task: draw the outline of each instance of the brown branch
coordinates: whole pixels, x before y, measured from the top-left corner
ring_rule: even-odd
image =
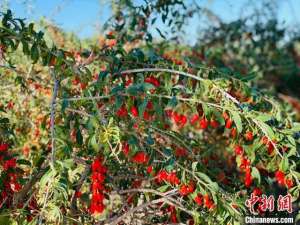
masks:
[[[126,212],[122,215],[118,217],[114,218],[112,218],[109,222],[108,220],[108,224],[112,225],[116,225],[124,219],[137,211],[141,210],[142,209],[152,205],[155,204],[162,202],[166,201],[165,200],[165,198],[164,197],[154,200],[151,201],[140,205],[134,208],[133,208]]]
[[[51,113],[50,118],[51,142],[51,149],[52,147],[51,156],[51,161],[52,165],[54,165],[55,159],[55,130],[54,126],[55,120],[55,113],[56,99],[58,91],[59,83],[59,81],[54,77],[54,84],[52,97],[51,104]]]
[[[64,109],[69,112],[70,112],[82,115],[83,116],[92,117],[92,115],[87,113],[83,111],[73,109],[69,108]]]
[[[195,214],[184,207],[180,202],[170,196],[178,194],[177,193],[177,190],[173,190],[163,193],[160,192],[153,189],[141,188],[133,188],[135,189],[122,190],[115,192],[119,194],[133,193],[137,192],[146,193],[151,193],[160,196],[164,201],[166,203],[170,205],[174,206],[192,216]],[[140,209],[138,209],[134,211],[138,211]],[[120,217],[122,217],[121,215]]]

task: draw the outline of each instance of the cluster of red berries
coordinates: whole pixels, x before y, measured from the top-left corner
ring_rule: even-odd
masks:
[[[16,165],[16,158],[12,157],[9,153],[8,151],[9,145],[5,143],[1,143],[3,144],[0,144],[0,162],[2,167],[5,174],[6,179],[4,181],[3,179],[4,189],[0,194],[1,196],[1,200],[0,205],[4,204],[3,202],[5,201],[5,203],[8,207],[12,202],[13,193],[21,190],[21,186],[19,182],[18,181],[18,176],[15,172]]]
[[[139,164],[147,164],[150,158],[145,152],[141,151],[137,152],[136,152],[132,158],[131,157],[132,162]],[[122,148],[122,150],[125,156],[129,156],[128,155],[130,152],[130,148],[128,143],[126,142],[124,142]]]
[[[81,90],[85,90],[86,89],[88,84],[84,82],[81,82],[80,78],[79,77],[75,77],[72,81],[72,84],[75,86],[77,86],[79,83],[80,87]]]
[[[101,213],[105,210],[105,206],[103,202],[105,197],[104,194],[105,190],[104,183],[106,176],[107,169],[102,163],[102,158],[96,158],[93,162],[91,166],[92,174],[91,176],[92,182],[91,181],[92,196],[90,208],[90,212],[93,214]]]
[[[187,117],[185,115],[177,113],[178,112],[173,112],[172,115],[174,121],[176,125],[180,127],[184,127],[186,125],[187,121]]]
[[[294,185],[293,180],[289,178],[286,178],[285,173],[283,171],[279,170],[275,172],[275,178],[279,185],[281,186],[285,186],[285,185],[289,188],[293,187]]]
[[[160,83],[158,79],[152,76],[146,78],[143,80],[147,83],[149,83],[156,87],[159,87],[160,85]]]
[[[232,127],[233,123],[233,121],[225,111],[223,114],[223,117],[225,121],[225,128],[230,129],[231,129],[230,134],[232,138],[235,138],[237,134],[237,129],[236,127]]]
[[[188,151],[184,148],[179,148],[179,147],[175,149],[175,156],[178,157],[184,157],[188,155]]]
[[[164,53],[162,56],[163,58],[172,62],[177,65],[183,65],[184,63],[184,61],[180,59],[173,57],[173,53]]]
[[[124,117],[128,116],[128,112],[126,107],[124,105],[120,107],[116,113],[117,116],[121,118]]]
[[[197,205],[202,206],[202,205],[206,207],[206,208],[210,210],[211,209],[215,208],[215,205],[213,201],[209,196],[208,194],[203,195],[199,193],[193,198]],[[195,186],[193,182],[192,181],[187,184],[183,184],[180,188],[179,191],[180,195],[185,196],[189,195],[190,194],[194,193],[195,189]]]
[[[146,106],[146,109],[148,109],[143,112],[143,119],[148,121],[152,119],[153,118],[147,110],[152,110],[153,108],[153,103],[150,101],[149,101]],[[129,113],[125,105],[123,105],[117,110],[116,114],[118,117],[123,118],[127,117]],[[133,105],[130,109],[130,114],[131,112],[132,117],[136,118],[140,116],[139,115],[138,108],[137,107]]]
[[[168,209],[168,210],[170,213],[170,222],[178,224],[176,223],[178,223],[178,219],[177,218],[175,206],[171,206],[171,204]]]
[[[165,170],[160,170],[157,174],[155,178],[157,183],[166,182],[167,182],[173,185],[180,185],[180,179],[177,177],[176,172],[173,172],[169,173]],[[200,205],[204,205],[207,209],[212,209],[216,206],[215,205],[213,201],[209,196],[208,194],[202,196],[199,192],[194,199],[197,205],[202,206]],[[195,192],[195,186],[193,181],[190,182],[186,184],[182,184],[179,189],[179,194],[182,196],[187,196]],[[172,211],[171,214],[171,220],[176,221],[177,221],[176,215],[172,214]],[[152,172],[153,167],[150,170],[148,166],[149,172]]]
[[[179,190],[180,195],[185,196],[186,196],[194,192],[195,188],[195,186],[193,182],[189,182],[191,183],[181,185],[180,189]]]
[[[273,152],[275,147],[274,144],[276,142],[275,140],[271,141],[267,138],[269,137],[264,136],[261,140],[263,144],[267,147],[268,154],[271,155]]]
[[[262,197],[260,197],[263,193],[261,189],[257,187],[255,187],[252,192],[253,196],[258,197],[259,197],[257,202],[255,206],[254,206],[258,212],[259,214],[263,214],[265,212],[262,208],[262,207],[264,203]]]
[[[203,129],[207,129],[209,125],[214,128],[216,128],[219,126],[219,122],[217,120],[213,119],[212,119],[209,121],[207,120],[205,116],[202,117],[202,118],[198,115],[200,114],[195,114],[190,117],[189,121],[192,126],[198,125],[196,124],[198,123],[199,128]],[[172,118],[177,126],[181,128],[185,126],[186,125],[188,120],[186,115],[175,112],[169,109],[170,110],[166,110],[166,113],[167,117]]]
[[[136,106],[132,106],[130,110],[133,117],[137,118],[138,116],[139,118],[139,113],[137,108]],[[148,111],[144,111],[143,114],[143,119],[146,120],[151,120],[151,116]],[[147,110],[148,109],[152,107],[152,103],[150,102],[148,102],[147,106]]]
[[[132,161],[139,164],[143,164],[148,163],[149,159],[149,157],[145,152],[141,151],[137,152],[132,158]]]
[[[193,125],[195,125],[199,120],[199,127],[202,129],[207,129],[209,125],[213,128],[215,128],[219,127],[219,122],[217,120],[213,119],[212,118],[209,122],[205,116],[201,118],[200,117],[198,114],[193,115],[190,119],[190,124]]]
[[[241,160],[240,169],[245,172],[245,176],[244,183],[246,187],[250,187],[252,183],[253,179],[252,178],[250,165],[250,161],[244,154],[244,150],[242,146],[238,145],[236,145],[234,149],[236,155],[240,156],[241,158]]]
[[[198,193],[194,199],[194,201],[195,201],[197,205],[202,206],[202,205],[206,207],[208,210],[209,208],[209,210],[214,208],[215,206],[214,202],[211,199],[208,194],[206,194],[203,196],[202,194]]]
[[[157,183],[166,182],[167,182],[173,185],[179,185],[180,183],[180,181],[176,174],[176,172],[174,172],[168,173],[168,172],[164,170],[161,170],[157,173],[156,178]]]

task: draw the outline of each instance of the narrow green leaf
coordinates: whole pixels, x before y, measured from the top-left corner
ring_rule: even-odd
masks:
[[[238,112],[234,111],[231,111],[232,116],[233,120],[234,121],[237,128],[238,133],[241,133],[243,129],[242,121],[240,116]]]
[[[251,176],[255,178],[257,178],[258,182],[259,185],[261,182],[261,178],[260,173],[256,167],[253,167],[251,172]]]
[[[284,156],[280,163],[279,167],[281,168],[279,169],[285,172],[289,169],[289,164],[288,157],[286,156]]]

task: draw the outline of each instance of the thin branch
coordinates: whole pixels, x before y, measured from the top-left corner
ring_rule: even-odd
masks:
[[[177,189],[174,189],[170,191],[163,193],[160,192],[153,189],[143,188],[132,188],[134,189],[130,189],[117,191],[118,194],[134,193],[137,192],[146,193],[150,193],[163,197],[167,198],[170,201],[182,208],[184,212],[191,213],[188,210],[184,209],[184,208],[180,202],[175,199],[171,198],[171,196],[176,195],[178,193]]]
[[[83,116],[92,117],[92,115],[87,113],[83,111],[73,109],[69,108],[64,109],[69,112],[75,113],[79,114]]]
[[[170,205],[177,207],[182,210],[188,213],[189,215],[193,216],[195,215],[191,212],[178,206],[172,202],[167,199],[166,197],[162,197],[162,198],[157,199],[140,205],[134,208],[133,208],[126,212],[122,215],[116,218],[112,218],[109,222],[110,225],[116,225],[120,222],[127,217],[140,210],[152,205],[162,202],[164,202]]]
[[[0,209],[2,209],[2,207],[6,202],[8,198],[9,197],[5,197],[5,198],[2,202],[0,206]]]
[[[199,81],[203,81],[206,80],[202,78],[189,73],[188,73],[181,71],[174,70],[170,69],[162,68],[140,68],[138,69],[126,70],[119,72],[122,74],[138,73],[143,72],[165,72],[177,74],[192,78]]]
[[[100,96],[84,97],[78,97],[68,98],[60,99],[57,101],[72,101],[87,100],[97,100],[109,98],[113,96],[114,95],[108,95],[106,96]]]
[[[165,72],[177,74],[192,78],[193,79],[200,81],[204,81],[206,80],[202,78],[192,74],[181,71],[174,70],[170,69],[162,68],[141,68],[139,69],[126,70],[119,72],[122,74],[136,73],[145,72]],[[240,105],[240,102],[235,98],[225,91],[217,87],[220,92],[227,98],[233,102],[238,105]]]
[[[264,128],[260,125],[258,120],[254,119],[252,120],[256,125],[264,134],[268,139],[271,144],[273,145],[275,150],[280,157],[283,158],[283,155],[282,155],[277,147],[277,146],[273,141],[268,135],[268,134]]]
[[[133,208],[122,215],[116,218],[112,218],[111,222],[110,220],[109,223],[111,225],[116,225],[124,219],[130,215],[141,209],[148,207],[148,206],[162,202],[166,199],[164,198],[158,198],[160,199],[153,200],[149,202],[142,204],[134,208]]]
[[[55,77],[54,84],[54,85],[52,97],[51,104],[51,113],[50,117],[51,141],[51,149],[52,147],[51,156],[51,162],[53,166],[55,162],[55,127],[54,129],[55,121],[55,115],[56,99],[58,91],[59,83],[59,82]]]

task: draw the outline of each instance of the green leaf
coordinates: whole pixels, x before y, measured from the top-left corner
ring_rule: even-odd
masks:
[[[148,145],[153,145],[155,143],[153,137],[152,139],[151,135],[148,135],[146,141]]]
[[[251,176],[255,178],[257,178],[258,182],[259,185],[261,182],[261,178],[260,173],[256,167],[253,167],[251,172]]]
[[[111,93],[111,94],[116,95],[114,94],[119,94],[117,93],[121,91],[125,89],[124,88],[122,85],[117,85],[116,87],[112,88]]]
[[[212,182],[209,184],[213,191],[217,192],[219,190],[219,186],[217,182]]]
[[[193,218],[195,224],[197,224],[195,225],[200,224],[201,221],[200,220],[201,216],[199,212],[195,211],[193,211]]]
[[[76,140],[77,144],[82,145],[83,143],[83,137],[81,133],[80,129],[77,129],[76,134]]]
[[[142,118],[143,118],[143,115],[145,111],[148,101],[148,98],[146,98],[142,101],[144,102],[138,106],[139,117]]]
[[[31,48],[31,58],[33,61],[33,63],[36,63],[38,61],[39,57],[39,51],[38,47],[36,43],[34,43]]]
[[[207,183],[210,185],[212,182],[212,181],[209,176],[208,176],[205,174],[201,172],[196,172],[197,175]]]
[[[31,162],[27,160],[23,159],[18,159],[17,162],[17,164],[19,164],[31,166]]]
[[[169,172],[170,172],[174,169],[175,163],[175,159],[174,158],[170,158],[166,163],[165,169]]]
[[[257,77],[257,73],[255,72],[253,72],[247,75],[242,77],[241,80],[243,81],[247,81],[245,82],[255,79]]]
[[[168,107],[174,108],[178,103],[176,96],[173,96],[169,102],[168,103]]]
[[[99,143],[98,145],[95,133],[91,138],[89,143],[92,148],[96,151],[100,150],[99,149]]]
[[[281,170],[285,172],[289,169],[289,164],[288,157],[286,156],[284,156],[280,163],[279,167],[280,169]]]
[[[192,170],[193,172],[196,171],[198,163],[199,162],[193,162],[192,165]]]
[[[267,134],[268,137],[272,139],[274,138],[274,133],[271,127],[265,123],[261,121],[257,120],[259,124],[259,125],[265,134]]]
[[[256,119],[260,121],[265,122],[271,120],[272,120],[273,117],[270,115],[264,114],[262,114],[256,117]]]
[[[169,187],[169,185],[164,185],[156,189],[158,190],[158,191],[163,193],[167,191]]]
[[[242,122],[241,118],[238,112],[234,111],[231,111],[233,121],[234,121],[237,128],[238,133],[241,133],[243,129]]]
[[[27,42],[23,40],[21,41],[22,43],[23,48],[23,52],[25,55],[29,55],[29,47]]]

